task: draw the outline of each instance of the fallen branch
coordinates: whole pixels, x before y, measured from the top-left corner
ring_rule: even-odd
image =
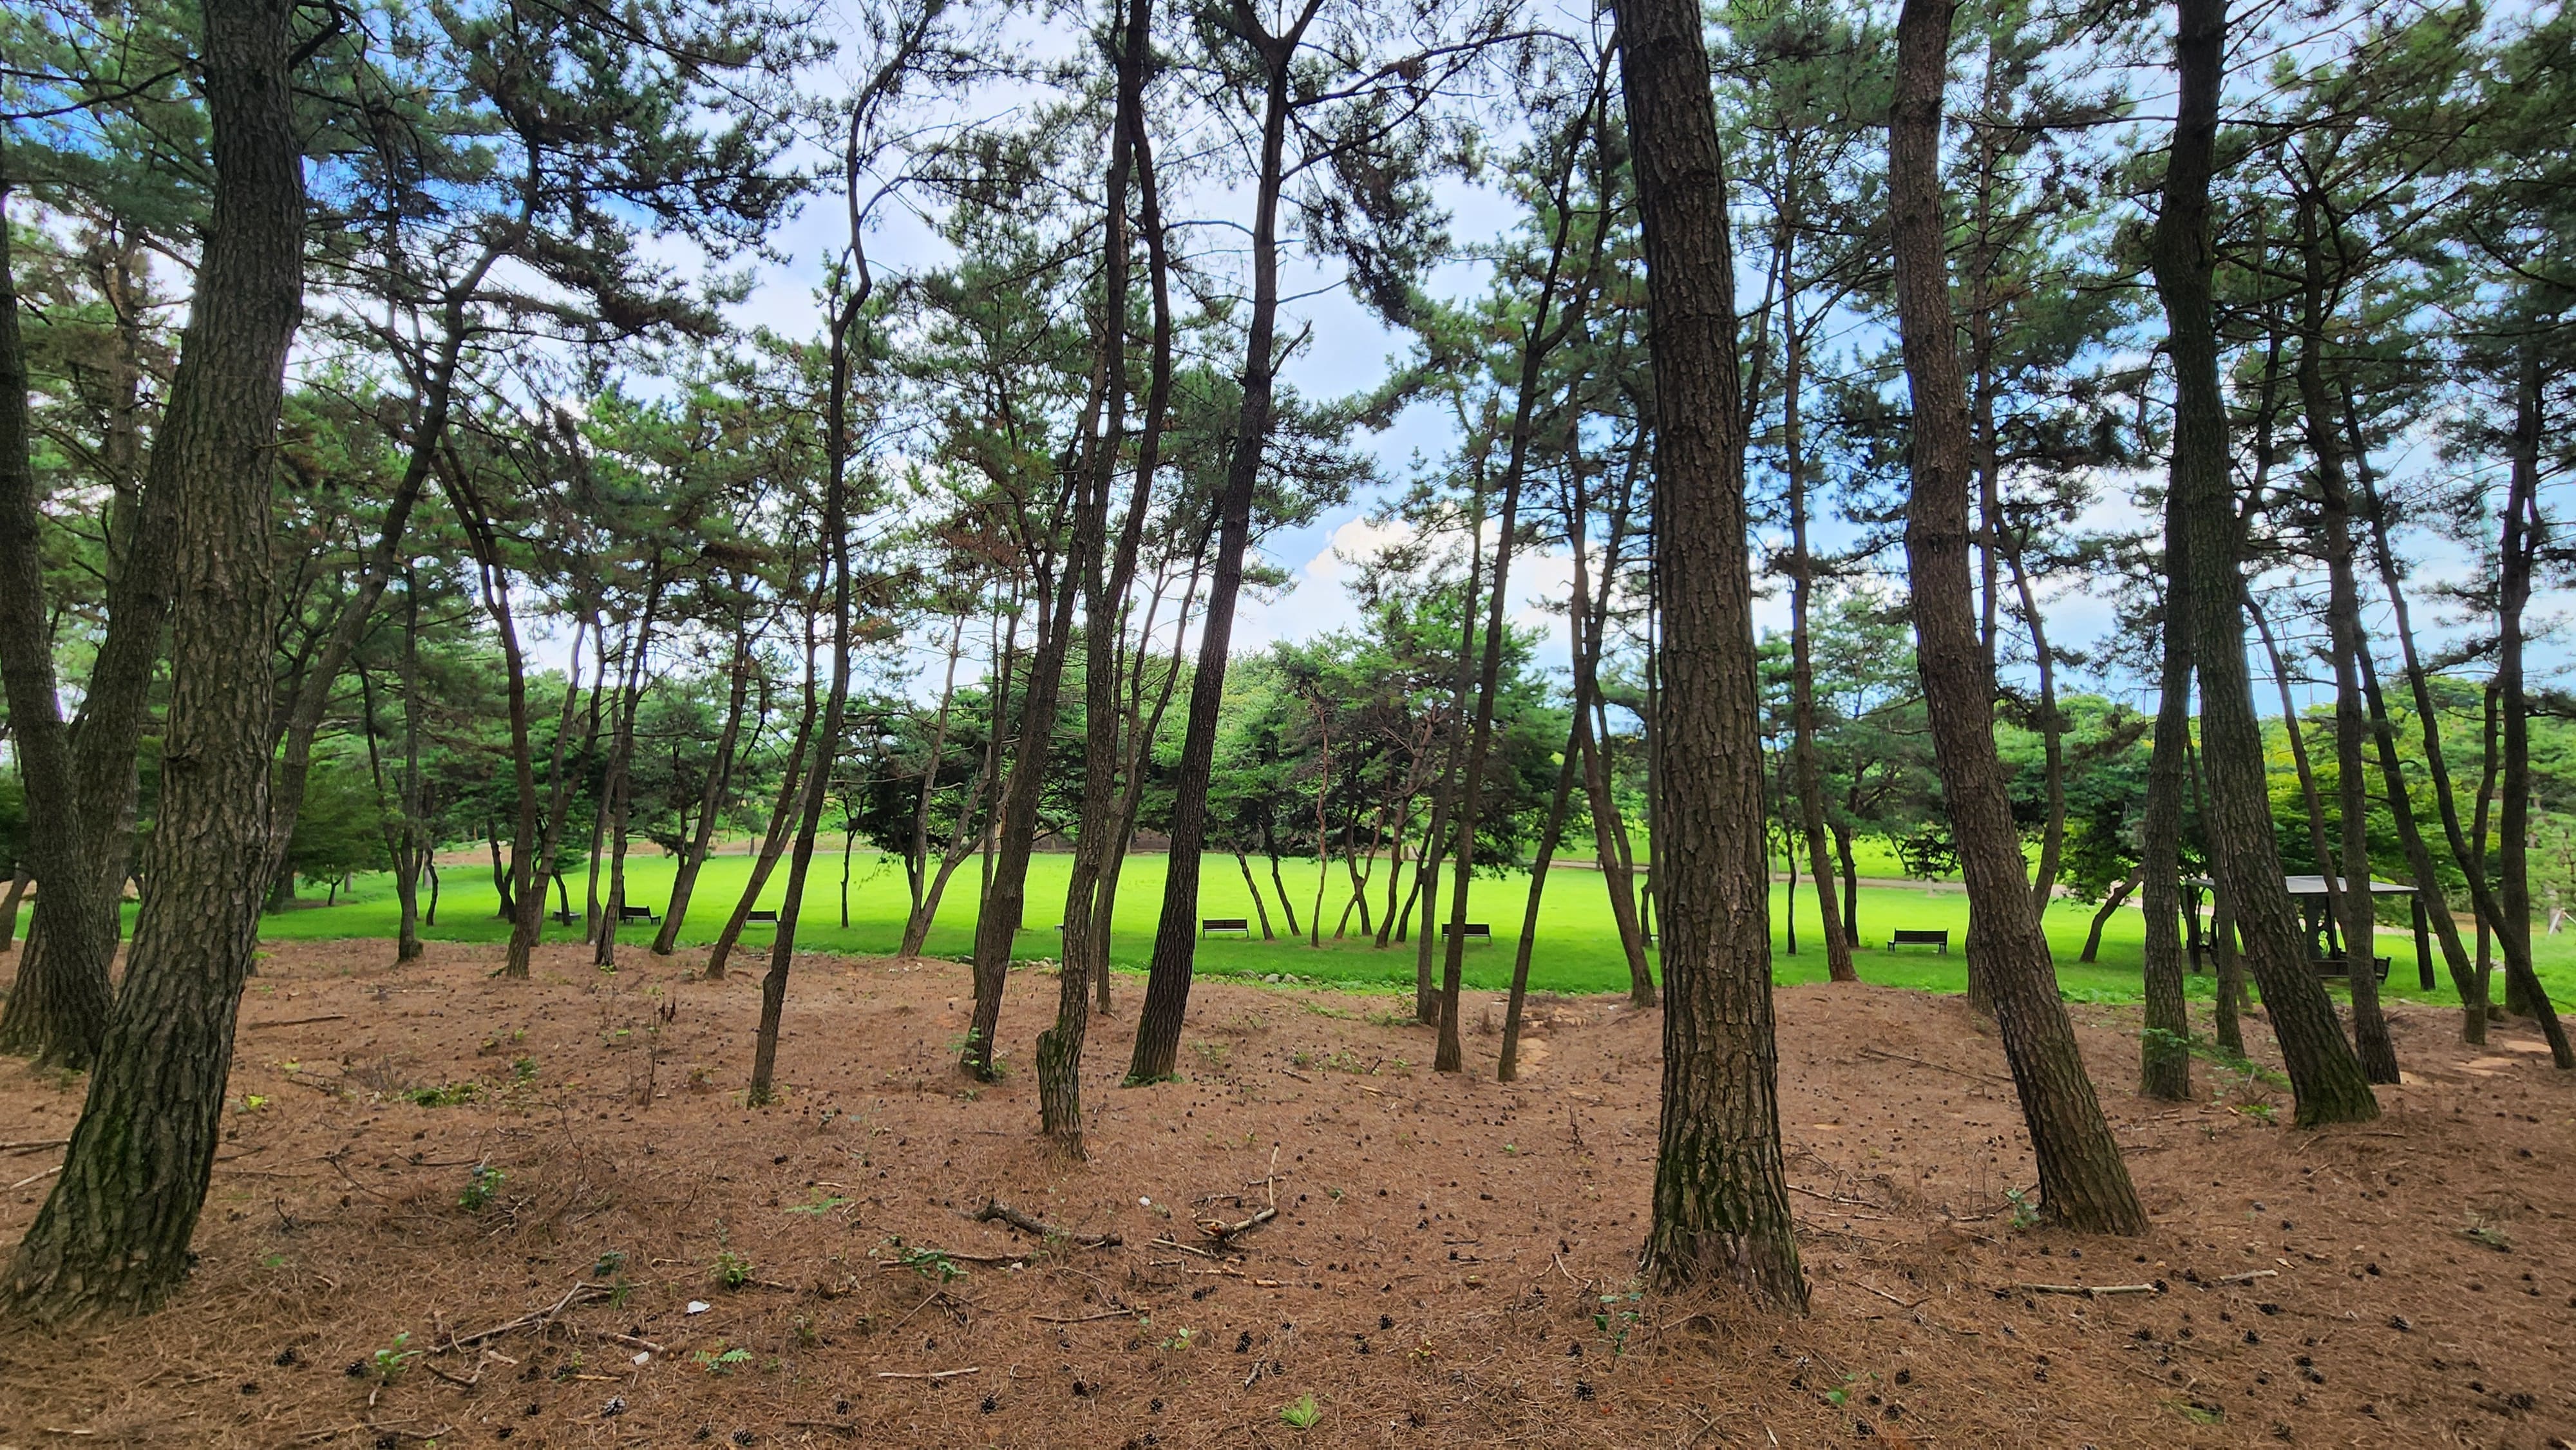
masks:
[[[30,1140],[0,1143],[0,1155],[14,1155],[54,1148],[67,1147],[69,1138],[47,1140]]]
[[[348,1020],[348,1014],[335,1013],[300,1018],[244,1023],[240,1025],[239,1031],[250,1031],[263,1029],[315,1024],[327,1022]]]
[[[1170,1249],[1204,1258],[1214,1258],[1214,1255],[1205,1250],[1180,1243],[1167,1234],[1150,1242],[1148,1247]]]
[[[2066,1295],[2087,1298],[2128,1294],[2152,1294],[2164,1292],[2157,1283],[2147,1283],[2096,1286],[2035,1283],[2017,1283],[2012,1287],[2025,1292]]]
[[[439,1352],[467,1347],[526,1328],[543,1326],[575,1302],[590,1298],[604,1297],[612,1292],[611,1286],[592,1284],[585,1281],[577,1283],[551,1307],[530,1313],[498,1326],[464,1336],[452,1336]]]
[[[1221,1247],[1231,1247],[1234,1237],[1275,1219],[1277,1215],[1276,1207],[1264,1207],[1243,1221],[1229,1225],[1213,1220],[1201,1220],[1198,1225],[1202,1232]]]
[[[958,1369],[933,1372],[876,1372],[876,1378],[886,1379],[939,1381],[951,1378],[978,1374],[981,1370],[980,1365]]]
[[[1035,1322],[1053,1324],[1074,1324],[1133,1317],[1141,1311],[1130,1309],[1117,1309],[1079,1316],[1031,1315]]]
[[[989,1197],[986,1205],[974,1217],[979,1222],[1000,1221],[1013,1228],[1046,1240],[1060,1240],[1085,1248],[1115,1247],[1123,1243],[1121,1236],[1114,1232],[1100,1235],[1080,1235],[1054,1227],[1035,1217]]]
[[[2271,1269],[2261,1269],[2221,1277],[2214,1281],[2217,1285],[2246,1283],[2260,1278],[2277,1277],[2279,1271]]]
[[[663,1345],[643,1338],[614,1332],[602,1331],[600,1337],[629,1347],[666,1355],[669,1351]]]
[[[30,1176],[10,1185],[10,1191],[25,1187],[61,1172],[61,1166],[57,1165]]]

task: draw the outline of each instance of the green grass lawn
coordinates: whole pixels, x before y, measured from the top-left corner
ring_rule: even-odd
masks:
[[[1336,864],[1334,888],[1326,890],[1327,938],[1320,950],[1288,937],[1274,896],[1269,905],[1279,940],[1208,937],[1199,943],[1197,970],[1236,976],[1278,974],[1355,986],[1411,984],[1414,949],[1375,950],[1352,917],[1350,939],[1335,942],[1329,930],[1348,895]],[[1540,917],[1531,978],[1534,989],[1572,993],[1623,991],[1627,979],[1600,876],[1586,869],[1553,872]],[[1860,974],[1868,981],[1940,992],[1964,991],[1964,964],[1958,954],[1884,950],[1889,933],[1898,928],[1947,928],[1961,941],[1968,909],[1960,887],[1946,885],[1862,888]],[[841,927],[839,856],[817,856],[803,911],[800,942],[811,950],[885,955],[899,942],[907,898],[899,861],[863,852],[852,861],[848,927]],[[2094,965],[2076,962],[2092,909],[2061,900],[2046,918],[2062,990],[2070,999],[2119,1002],[2138,998],[2143,925],[2136,910],[2115,912]],[[399,917],[388,877],[360,877],[334,907],[302,907],[266,917],[262,933],[276,939],[391,938]],[[1475,879],[1469,919],[1492,923],[1496,940],[1466,947],[1466,982],[1479,990],[1506,988],[1526,899],[1527,873]],[[1141,972],[1148,959],[1167,866],[1163,857],[1132,856],[1123,871],[1111,951],[1114,967]],[[499,942],[507,938],[487,869],[461,865],[444,869],[438,923],[423,934],[435,940]],[[1070,856],[1042,853],[1031,864],[1027,924],[1015,951],[1022,958],[1053,957]],[[1775,976],[1781,983],[1822,980],[1825,970],[1811,887],[1802,884],[1797,901],[1798,955],[1787,955],[1786,886],[1774,887]],[[748,876],[748,857],[713,857],[704,872],[680,940],[704,943],[720,930]],[[960,957],[969,952],[979,888],[972,859],[954,877],[927,947],[932,955]],[[1257,917],[1234,858],[1211,853],[1204,862],[1200,915]],[[2540,973],[2561,1000],[2576,977],[2576,936],[2539,937]],[[629,863],[629,899],[658,906],[668,897],[672,862],[660,856],[636,856]],[[2419,998],[2410,937],[2384,932],[2379,950],[2394,959],[2388,987],[2397,997]],[[1311,861],[1283,867],[1303,926],[1317,881]],[[579,940],[579,928],[548,923],[549,940]],[[651,928],[629,927],[620,941],[647,943]],[[783,863],[764,904],[775,905],[783,891]],[[753,926],[746,943],[766,945],[772,928]],[[2212,979],[2192,977],[2192,994],[2207,997]],[[567,877],[578,911],[583,881]],[[2432,1000],[2451,1001],[2446,979]]]

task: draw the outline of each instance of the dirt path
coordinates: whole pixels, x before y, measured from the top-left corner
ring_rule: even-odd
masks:
[[[1998,1048],[1955,1001],[1862,986],[1781,991],[1783,1124],[1816,1312],[1781,1322],[1724,1299],[1637,1297],[1633,1271],[1654,1160],[1659,1021],[1596,998],[1546,1003],[1521,1085],[1491,1082],[1493,999],[1469,1005],[1471,1078],[1437,1078],[1397,999],[1201,982],[1180,1084],[1119,1090],[1138,978],[1091,1040],[1092,1160],[1068,1164],[1037,1142],[1026,1071],[976,1090],[949,1066],[967,1015],[963,967],[810,958],[792,987],[778,1107],[741,1106],[757,982],[688,980],[695,953],[602,976],[574,949],[547,949],[531,983],[490,980],[499,948],[433,945],[426,963],[393,971],[370,944],[280,944],[246,999],[231,1118],[189,1285],[162,1315],[100,1334],[0,1334],[0,1446],[173,1445],[1159,1445],[2556,1445],[2576,1429],[2576,1248],[2564,1202],[2576,1145],[2569,1091],[2518,1025],[2477,1058],[2451,1043],[2448,1013],[2396,1007],[2398,1047],[2414,1073],[2377,1125],[2304,1134],[2273,1124],[2287,1094],[2204,1075],[2202,1102],[2179,1108],[2130,1097],[2134,1018],[2120,1008],[2073,1009],[2156,1228],[2135,1242],[2015,1227],[2015,1194],[2034,1176]],[[0,1069],[0,1145],[43,1144],[70,1131],[77,1093]],[[0,1235],[13,1241],[39,1205],[60,1149],[0,1147]],[[1005,1013],[1006,1058],[1025,1065],[1055,982],[1017,972]],[[1071,1235],[1118,1235],[1114,1248],[1034,1239],[969,1216],[994,1197]],[[1196,1221],[1241,1223],[1275,1200],[1278,1215],[1219,1248]],[[2090,1298],[2030,1286],[2149,1287]]]

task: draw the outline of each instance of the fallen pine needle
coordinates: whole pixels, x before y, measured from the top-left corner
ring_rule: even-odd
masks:
[[[2086,1298],[2126,1294],[2151,1294],[2161,1292],[2155,1283],[2093,1286],[2034,1283],[2017,1283],[2012,1287],[2025,1292],[2067,1295]]]
[[[62,1167],[58,1166],[46,1169],[10,1185],[10,1191],[28,1186],[60,1172]],[[84,1431],[65,1431],[56,1433],[77,1433],[86,1434],[94,1432]]]
[[[2234,1284],[2250,1282],[2257,1279],[2278,1276],[2278,1270],[2262,1269],[2224,1276],[2213,1282],[2220,1284]]]
[[[981,1373],[980,1365],[958,1369],[933,1372],[875,1372],[878,1379],[892,1379],[938,1381]]]

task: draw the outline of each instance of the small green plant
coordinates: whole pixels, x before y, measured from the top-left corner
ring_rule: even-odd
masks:
[[[2474,1220],[2460,1231],[2461,1235],[2471,1241],[2499,1252],[2510,1252],[2511,1246],[2509,1238],[2503,1231],[2486,1220]]]
[[[479,1212],[493,1201],[506,1179],[506,1175],[501,1169],[483,1163],[471,1170],[467,1183],[458,1200],[459,1206],[470,1212]]]
[[[1852,1386],[1858,1383],[1859,1375],[1845,1373],[1839,1385],[1825,1392],[1825,1399],[1838,1408],[1844,1407],[1849,1403],[1852,1393]]]
[[[2233,1110],[2249,1118],[2268,1124],[2276,1124],[2278,1119],[2277,1105],[2268,1101],[2252,1101],[2234,1105]]]
[[[416,1089],[405,1094],[409,1101],[419,1106],[432,1108],[464,1104],[475,1100],[480,1093],[480,1084],[470,1079],[454,1083]]]
[[[369,1364],[371,1373],[384,1385],[391,1386],[408,1367],[421,1356],[421,1352],[407,1349],[411,1335],[406,1331],[397,1334],[389,1347],[380,1348],[373,1352]]]
[[[1643,1299],[1642,1290],[1633,1290],[1624,1294],[1607,1294],[1599,1297],[1599,1308],[1592,1317],[1597,1330],[1609,1336],[1611,1351],[1614,1357],[1623,1353],[1626,1340],[1633,1329],[1642,1322],[1642,1311],[1637,1307]]]
[[[246,1094],[236,1102],[235,1111],[243,1114],[256,1113],[268,1106],[271,1099],[262,1095]]]
[[[1322,1413],[1313,1395],[1308,1393],[1301,1395],[1299,1399],[1281,1408],[1279,1415],[1282,1422],[1295,1429],[1304,1430],[1313,1428],[1319,1421]]]
[[[621,1250],[610,1249],[602,1252],[595,1260],[592,1271],[594,1276],[601,1278],[611,1278],[620,1273],[628,1258],[627,1254]]]
[[[2019,1188],[2006,1189],[2006,1200],[2010,1207],[2010,1226],[2016,1230],[2025,1230],[2037,1227],[2042,1221],[2037,1205],[2028,1192]]]
[[[1193,1328],[1184,1326],[1179,1328],[1160,1342],[1159,1348],[1168,1352],[1186,1352],[1191,1349],[1201,1333]]]
[[[912,1270],[926,1279],[933,1279],[944,1285],[965,1279],[968,1272],[943,1250],[908,1245],[898,1236],[888,1236],[885,1243],[896,1263]]]
[[[754,1357],[751,1352],[738,1346],[731,1346],[718,1351],[700,1349],[692,1358],[709,1373],[717,1375],[731,1375],[742,1365],[751,1361]]]
[[[512,1064],[514,1086],[525,1086],[534,1082],[538,1075],[538,1066],[535,1058],[531,1056],[522,1056],[515,1059]]]
[[[738,1290],[751,1282],[755,1267],[752,1260],[729,1249],[720,1250],[712,1266],[713,1275],[720,1286],[728,1290]]]
[[[844,1196],[823,1194],[818,1191],[815,1199],[807,1204],[788,1206],[786,1212],[819,1217],[847,1205],[851,1200]]]

